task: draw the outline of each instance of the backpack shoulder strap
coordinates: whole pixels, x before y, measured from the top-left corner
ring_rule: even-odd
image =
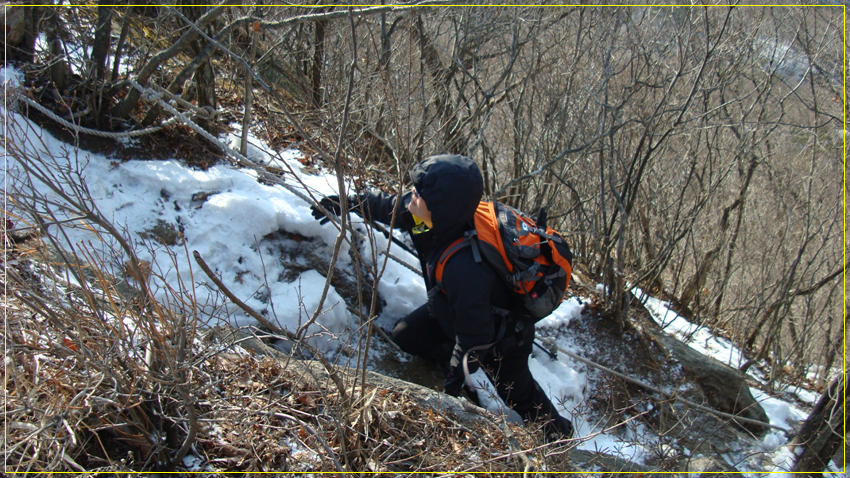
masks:
[[[475,262],[481,262],[482,258],[480,252],[476,239],[477,235],[477,231],[471,230],[465,232],[463,237],[458,239],[451,244],[446,249],[442,254],[439,259],[436,266],[435,275],[437,286],[442,290],[442,278],[445,266],[449,259],[457,252],[463,248],[468,246],[472,247]]]
[[[435,289],[442,290],[442,278],[445,265],[456,252],[465,247],[471,246],[475,262],[479,263],[485,260],[499,269],[502,276],[511,271],[512,267],[507,259],[499,230],[499,224],[497,216],[498,203],[481,201],[477,209],[474,220],[474,229],[465,232],[463,237],[453,242],[443,253],[437,263],[435,273],[436,285]],[[482,243],[487,248],[482,251]]]

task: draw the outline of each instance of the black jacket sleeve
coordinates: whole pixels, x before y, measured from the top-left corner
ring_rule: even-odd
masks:
[[[394,228],[409,230],[413,228],[415,224],[411,214],[407,209],[407,205],[410,200],[410,192],[400,195],[390,195],[374,189],[371,189],[359,194],[361,216],[368,220],[380,222],[389,225],[392,223]],[[400,201],[397,209],[395,222],[393,222],[393,212],[395,207],[396,201]]]

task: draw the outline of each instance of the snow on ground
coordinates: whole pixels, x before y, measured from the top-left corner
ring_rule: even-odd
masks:
[[[256,309],[265,311],[282,326],[294,331],[315,313],[326,280],[316,271],[308,271],[292,282],[277,280],[284,271],[271,247],[258,248],[259,239],[280,229],[317,239],[326,244],[329,256],[339,231],[330,224],[322,226],[312,218],[308,204],[281,186],[259,184],[256,172],[220,165],[201,171],[184,166],[178,157],[167,161],[132,160],[119,162],[97,154],[75,151],[20,115],[4,109],[8,140],[41,158],[54,157],[59,167],[80,171],[100,212],[130,236],[141,258],[154,264],[152,286],[164,297],[167,285],[207,282],[189,255],[196,250],[234,293]],[[647,442],[637,445],[620,436],[602,433],[600,425],[570,414],[591,394],[585,370],[563,354],[556,361],[536,349],[529,362],[532,373],[565,417],[573,419],[578,436],[586,438],[579,448],[613,453],[639,463],[647,457]],[[386,305],[377,323],[386,328],[424,302],[427,296],[421,277],[392,260],[388,260],[378,291]],[[733,366],[741,363],[742,355],[730,343],[688,323],[655,298],[645,297],[646,305],[660,324],[678,338],[690,337],[690,346]],[[335,176],[302,174],[298,151],[290,150],[275,156],[252,137],[248,156],[255,161],[289,170],[318,196],[337,193]],[[339,294],[331,286],[313,331],[328,331],[313,343],[335,351],[333,336],[345,337],[345,331],[357,326]],[[542,336],[573,320],[580,320],[584,304],[580,298],[570,298],[538,325]],[[754,390],[774,425],[789,427],[788,419],[803,420],[807,414],[796,407]],[[66,228],[69,242],[77,247],[84,245],[100,251],[104,260],[116,266],[116,274],[126,259],[115,255],[117,248],[101,247],[87,228]],[[162,222],[180,225],[186,245],[167,246],[144,239],[144,233]],[[761,452],[774,453],[778,472],[788,457],[782,433],[771,433],[763,440]],[[5,156],[6,187],[19,187],[20,167],[15,157]],[[202,312],[210,315],[218,302],[204,287],[197,287]],[[557,336],[558,345],[581,356],[589,345],[572,343],[568,337]],[[251,324],[254,320],[233,307],[228,314],[233,325]],[[19,73],[10,68],[4,70],[7,92],[21,82]],[[391,252],[411,264],[419,264],[414,257],[395,246]],[[504,407],[500,400],[483,394],[485,404],[494,411]],[[473,377],[495,397],[495,392],[481,371]],[[380,233],[375,234],[376,251],[385,250],[388,242]],[[343,244],[339,267],[350,264]],[[50,195],[46,185],[35,183],[33,188]],[[17,208],[7,201],[7,212],[14,214]],[[232,135],[224,140],[236,144],[239,135]],[[818,397],[810,393],[805,399],[812,402]],[[367,249],[361,252],[369,259],[373,253]],[[382,264],[385,255],[379,252],[378,259]],[[361,223],[357,229],[367,231]]]
[[[642,301],[653,318],[665,332],[681,340],[700,352],[732,367],[738,368],[745,360],[743,353],[725,338],[714,336],[709,329],[690,323],[670,309],[668,304],[656,298],[650,297],[638,288],[633,288],[634,295]],[[792,423],[804,421],[809,414],[792,403],[775,398],[760,390],[750,387],[751,393],[764,409],[769,418],[770,424],[786,430],[792,430]],[[793,464],[793,453],[786,445],[787,439],[781,431],[773,429],[761,441],[762,451],[773,454],[774,470],[769,470],[782,477]],[[810,391],[794,386],[784,386],[780,384],[779,388],[791,395],[795,395],[800,401],[813,404],[819,399],[818,395]],[[833,468],[831,472],[842,474],[846,471]]]
[[[739,368],[745,361],[743,354],[727,339],[713,335],[709,329],[692,324],[674,312],[661,300],[647,296],[638,288],[634,288],[633,291],[638,299],[643,301],[646,308],[665,332],[683,341],[696,350],[734,368]]]

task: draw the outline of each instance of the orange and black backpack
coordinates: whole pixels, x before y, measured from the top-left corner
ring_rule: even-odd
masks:
[[[436,286],[442,291],[442,278],[445,264],[460,249],[470,245],[476,262],[487,261],[515,293],[520,295],[526,311],[535,321],[544,318],[557,308],[565,296],[571,275],[572,254],[566,242],[558,232],[542,224],[540,228],[534,221],[519,211],[502,203],[481,201],[477,209],[474,218],[475,229],[466,232],[464,237],[451,244],[441,256],[436,267]]]

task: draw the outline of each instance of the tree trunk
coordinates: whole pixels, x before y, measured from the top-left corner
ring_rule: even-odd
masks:
[[[311,71],[311,84],[312,100],[315,107],[319,108],[323,105],[322,84],[322,75],[324,59],[324,55],[326,28],[327,21],[315,21],[314,50]]]
[[[94,43],[92,49],[92,58],[95,78],[99,80],[105,79],[106,75],[106,61],[111,43],[112,23],[113,10],[112,6],[105,5],[101,5],[105,0],[99,0],[97,23],[94,36]]]
[[[796,474],[801,472],[804,476],[821,477],[829,462],[844,443],[844,415],[847,403],[847,397],[845,391],[845,376],[842,374],[837,377],[822,396],[805,422],[800,431],[791,442],[792,446],[799,446],[802,451],[798,456],[792,471]]]
[[[49,76],[58,90],[63,90],[66,86],[70,69],[67,63],[61,38],[61,21],[59,17],[59,8],[54,8],[49,11],[46,20],[46,35],[50,57]]]
[[[248,139],[250,128],[252,115],[253,101],[253,77],[250,70],[245,69],[245,111],[243,117],[240,150],[240,154],[247,157],[248,151]],[[256,56],[257,47],[258,25],[251,30],[250,63],[253,66]]]
[[[19,61],[25,63],[33,63],[34,59],[36,39],[40,30],[41,21],[45,14],[45,7],[35,6],[6,5],[4,10],[6,31],[4,42],[4,50],[6,54],[6,62]]]
[[[183,95],[186,82],[195,75],[196,72],[218,48],[210,42],[180,73],[179,72],[166,89],[174,95]],[[160,104],[158,103],[152,106],[146,115],[142,122],[142,126],[147,127],[152,125],[159,120],[163,110]]]
[[[113,68],[111,76],[111,81],[116,81],[118,77],[119,71],[121,54],[128,34],[133,13],[134,6],[130,5],[125,12],[124,16],[124,20],[117,44],[115,50]]]
[[[650,293],[662,294],[664,290],[664,282],[661,276],[662,269],[657,264],[657,252],[652,240],[652,230],[644,207],[639,205],[637,209],[639,223],[641,235],[641,242],[647,258],[647,263],[652,269],[650,284]]]
[[[195,73],[194,78],[197,89],[197,105],[202,108],[207,107],[211,107],[214,111],[216,108],[215,79],[215,73],[209,60],[205,60]],[[204,129],[212,133],[212,122],[200,117],[196,119],[196,123]]]
[[[194,75],[197,98],[197,106],[201,108],[210,107],[214,110],[216,106],[215,81],[215,73],[209,58],[201,62]],[[209,7],[203,7],[191,5],[187,5],[182,7],[184,14],[190,20],[196,24],[207,12]],[[193,54],[196,57],[200,55],[207,43],[207,39],[197,38],[190,42],[190,46]],[[197,118],[196,123],[205,130],[212,132],[212,124],[204,118]]]
[[[718,290],[718,294],[714,302],[712,314],[714,322],[718,322],[725,293],[732,274],[732,261],[738,247],[738,241],[742,227],[747,197],[747,192],[755,170],[759,163],[759,159],[756,155],[752,155],[749,163],[744,182],[739,191],[738,197],[731,205],[724,209],[721,221],[721,229],[724,235],[728,226],[729,215],[733,209],[737,209],[736,213],[737,215],[735,225],[727,247],[726,262],[721,281]],[[721,327],[726,326],[723,323]]]
[[[705,282],[709,273],[712,269],[714,263],[718,256],[721,248],[718,246],[706,253],[697,270],[686,285],[683,292],[680,297],[679,302],[684,307],[690,308],[692,302],[699,293]]]

